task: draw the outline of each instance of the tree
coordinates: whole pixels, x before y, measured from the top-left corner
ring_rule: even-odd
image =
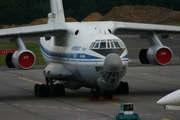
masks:
[[[6,23],[11,24],[13,24],[15,20],[17,24],[23,23],[25,20],[23,16],[23,10],[20,6],[20,4],[19,6],[20,1],[16,0],[13,2],[10,0],[5,0],[7,1],[1,0],[0,0],[1,4],[0,5],[0,12],[1,10],[0,14],[1,18],[0,23],[2,24]]]
[[[107,14],[113,7],[123,5],[138,5],[136,4],[143,5],[148,5],[159,6],[169,8],[175,10],[180,10],[180,1],[178,0],[63,0],[65,16],[68,17],[73,17],[79,21],[80,21],[91,13],[94,12],[98,12],[103,15]],[[47,15],[50,11],[49,3],[50,4],[49,0],[0,0],[0,11],[1,9],[0,16],[0,24],[10,24],[8,25],[15,24],[20,24],[29,23],[34,20],[34,19],[47,17]]]

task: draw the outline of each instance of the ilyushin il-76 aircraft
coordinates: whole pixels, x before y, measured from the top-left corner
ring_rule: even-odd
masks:
[[[92,98],[93,97],[100,97],[100,95],[107,99],[113,98],[113,92],[128,94],[129,92],[129,87],[127,82],[122,82],[121,80],[126,73],[129,61],[127,48],[123,41],[117,35],[139,35],[143,38],[146,38],[151,47],[148,49],[141,49],[139,56],[140,62],[143,64],[168,65],[172,61],[173,53],[171,49],[161,43],[160,38],[167,38],[171,34],[176,34],[180,33],[180,27],[164,25],[159,25],[113,21],[85,22],[65,22],[64,10],[62,0],[50,0],[51,13],[48,14],[48,24],[30,26],[4,29],[0,30],[0,38],[8,38],[17,45],[17,52],[7,54],[6,63],[9,68],[13,68],[13,67],[27,70],[32,68],[36,62],[36,58],[33,52],[27,49],[23,41],[23,37],[40,37],[40,48],[43,57],[47,65],[43,71],[45,79],[45,84],[36,84],[34,87],[34,92],[35,96],[65,96],[65,88],[76,90],[82,87],[90,88]],[[55,81],[59,81],[59,83],[55,85]]]

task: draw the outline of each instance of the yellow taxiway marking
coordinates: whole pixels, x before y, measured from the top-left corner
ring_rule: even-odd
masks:
[[[85,98],[77,98],[81,101],[84,101],[88,99]]]
[[[160,119],[163,120],[169,120],[171,119],[165,118]]]
[[[107,103],[112,104],[117,106],[121,106],[119,105],[121,104],[113,102],[109,101],[104,101]]]
[[[32,80],[22,77],[18,77],[19,79],[33,83],[37,84],[41,84],[43,83]]]

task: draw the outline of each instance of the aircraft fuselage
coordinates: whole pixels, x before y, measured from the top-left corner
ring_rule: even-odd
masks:
[[[98,80],[105,79],[101,81],[106,81],[107,83],[114,84],[107,90],[111,89],[115,89],[119,84],[120,80],[124,75],[127,69],[128,65],[128,54],[127,49],[124,43],[116,36],[110,33],[112,28],[108,28],[108,24],[99,24],[81,23],[67,23],[68,29],[69,29],[67,34],[63,37],[53,37],[49,40],[45,40],[45,38],[41,38],[40,43],[41,50],[45,61],[47,64],[52,63],[59,63],[61,64],[71,72],[74,77],[75,81],[76,82],[83,83],[85,87],[89,86],[92,87],[97,86],[97,80],[100,79]],[[113,71],[110,70],[109,73],[103,68],[105,59],[107,55],[111,54],[114,53],[119,56],[120,59],[122,63],[121,68],[117,70]],[[109,74],[109,76],[103,76],[103,74]]]

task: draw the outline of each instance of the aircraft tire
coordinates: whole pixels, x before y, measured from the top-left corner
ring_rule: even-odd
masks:
[[[34,94],[36,98],[38,96],[38,92],[39,84],[35,84],[34,89]]]
[[[49,85],[45,85],[44,90],[44,96],[46,97],[50,97],[50,92],[51,94],[50,90],[50,86]]]
[[[90,90],[91,96],[91,98],[94,98],[95,96],[95,92],[92,88],[92,90]]]
[[[62,84],[60,84],[59,88],[60,86],[60,96],[63,96],[61,97],[65,96],[65,86]]]
[[[56,97],[57,95],[57,85],[52,85],[52,96]]]
[[[108,98],[111,99],[113,98],[113,92],[109,91],[108,92]]]
[[[104,92],[103,97],[104,99],[108,99],[108,92]]]
[[[95,92],[94,98],[95,97],[97,99],[99,99],[100,95],[100,93],[96,91]]]
[[[45,85],[43,84],[41,85],[39,85],[38,90],[38,97],[43,97],[44,95],[44,91]]]
[[[123,85],[123,93],[125,94],[129,94],[129,86],[127,82],[124,82]]]
[[[119,85],[116,89],[117,94],[123,94],[123,82],[119,82],[121,83]]]
[[[60,83],[56,84],[57,96],[65,96],[65,89],[63,84],[58,84]]]

